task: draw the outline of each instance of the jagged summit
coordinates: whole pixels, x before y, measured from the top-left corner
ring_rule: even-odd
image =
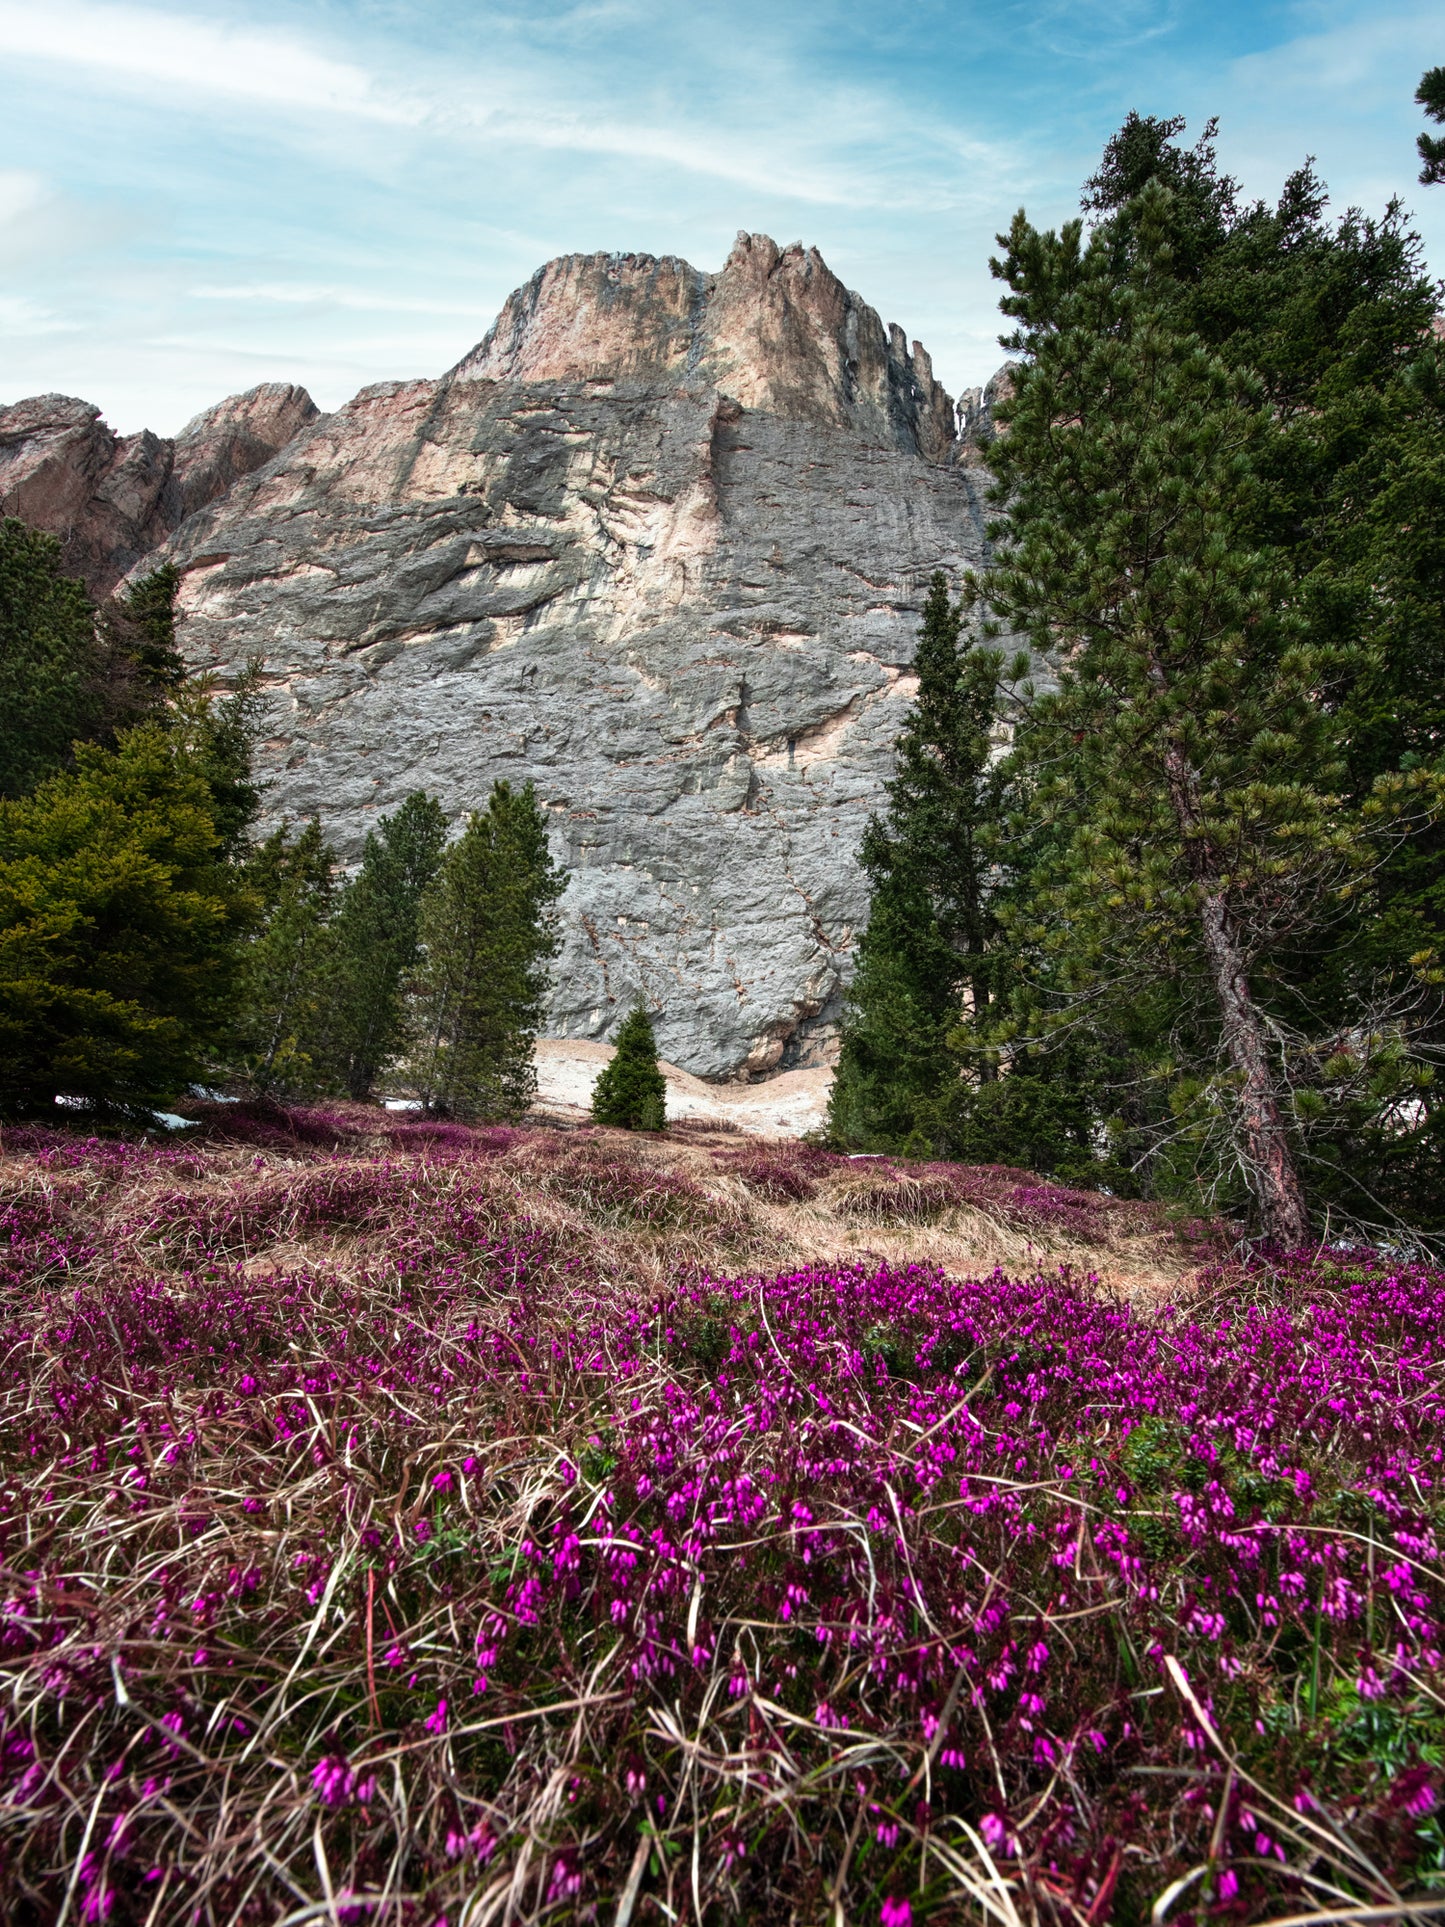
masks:
[[[947,460],[955,439],[954,408],[920,342],[909,345],[900,327],[885,328],[876,311],[832,274],[816,248],[780,247],[766,235],[740,234],[721,272],[707,275],[677,257],[636,254],[570,254],[549,262],[509,298],[484,340],[457,364],[450,378],[534,382],[599,381],[711,385],[745,408],[847,428],[939,461]]]

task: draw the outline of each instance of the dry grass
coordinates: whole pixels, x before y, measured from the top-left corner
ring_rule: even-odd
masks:
[[[356,1110],[241,1115],[216,1107],[198,1144],[81,1146],[31,1133],[0,1138],[0,1415],[0,1914],[13,1923],[404,1922],[430,1927],[550,1920],[1086,1923],[1169,1918],[1401,1917],[1428,1892],[1442,1693],[1436,1464],[1445,1427],[1440,1283],[1427,1274],[1210,1279],[1190,1322],[1142,1315],[1125,1300],[1190,1293],[1202,1242],[1137,1207],[1058,1189],[1019,1172],[865,1163],[698,1130],[650,1140],[594,1131],[429,1129]]]

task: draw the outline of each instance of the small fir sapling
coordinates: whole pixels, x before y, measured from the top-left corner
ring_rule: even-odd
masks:
[[[596,1122],[632,1130],[659,1131],[665,1129],[666,1082],[659,1067],[651,1018],[640,1000],[624,1021],[618,1033],[615,1056],[601,1072],[594,1087],[591,1113]]]

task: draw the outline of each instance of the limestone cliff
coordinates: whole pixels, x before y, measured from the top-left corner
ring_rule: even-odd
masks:
[[[491,332],[444,377],[369,387],[334,414],[300,422],[287,445],[178,526],[164,550],[182,566],[182,642],[194,662],[226,672],[260,654],[270,705],[261,765],[273,814],[319,814],[346,857],[355,858],[368,827],[418,785],[436,792],[454,817],[483,801],[495,777],[535,781],[570,876],[550,1030],[561,1037],[607,1038],[640,990],[654,1007],[662,1055],[700,1076],[757,1075],[826,1058],[867,897],[855,856],[866,817],[879,806],[909,695],[918,616],[930,571],[957,573],[982,555],[982,483],[925,353],[841,284],[815,252],[744,234],[717,275],[668,257],[577,255],[551,262],[509,299]]]
[[[65,395],[45,395],[0,408],[0,512],[60,536],[66,571],[83,579],[94,595],[103,596],[188,515],[216,499],[237,479],[269,459],[318,413],[306,390],[284,384],[265,384],[203,412],[173,441],[145,431],[125,438],[115,436],[92,405]]]

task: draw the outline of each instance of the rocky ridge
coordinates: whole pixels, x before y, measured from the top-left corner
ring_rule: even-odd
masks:
[[[319,814],[348,859],[379,815],[424,785],[456,816],[483,801],[494,777],[534,782],[551,819],[555,853],[570,869],[549,1031],[560,1037],[605,1038],[639,992],[654,1008],[663,1055],[697,1076],[752,1077],[827,1060],[867,893],[855,856],[866,817],[879,806],[909,696],[918,613],[933,568],[956,575],[983,555],[983,477],[976,465],[998,394],[968,396],[961,421],[923,351],[840,283],[816,252],[743,234],[719,274],[644,255],[571,255],[549,263],[509,299],[489,334],[441,379],[376,384],[330,415],[307,418],[279,451],[180,522],[160,551],[181,567],[182,641],[193,662],[226,673],[260,654],[269,708],[262,762],[274,814]]]
[[[118,438],[102,420],[99,408],[72,397],[52,393],[0,408],[0,512],[59,535],[66,571],[84,580],[93,595],[103,597],[190,514],[216,500],[238,479],[266,463],[319,413],[304,388],[270,382],[202,411],[174,440],[145,432]]]

